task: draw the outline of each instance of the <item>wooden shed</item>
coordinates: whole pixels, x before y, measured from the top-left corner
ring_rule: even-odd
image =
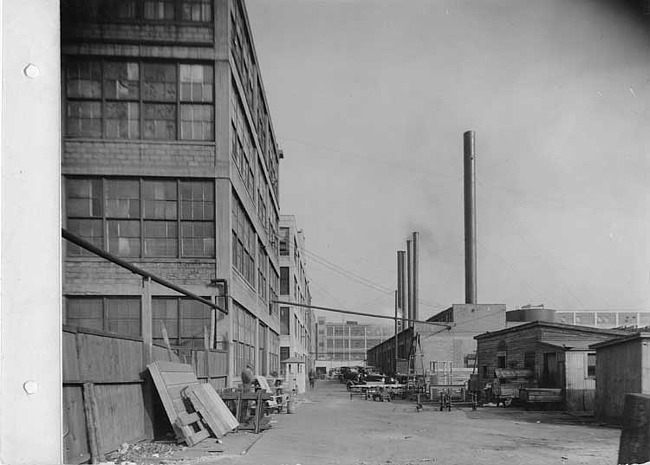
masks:
[[[529,385],[537,387],[562,389],[565,409],[575,411],[593,411],[595,406],[596,372],[596,352],[589,349],[589,345],[625,336],[628,332],[617,330],[608,330],[549,322],[535,321],[499,331],[485,333],[474,337],[477,341],[477,362],[479,381],[481,387],[493,380],[495,368],[530,369],[534,375]]]
[[[618,422],[622,420],[626,393],[650,394],[650,332],[632,333],[626,337],[591,345],[591,349],[596,352],[596,416],[603,421]]]

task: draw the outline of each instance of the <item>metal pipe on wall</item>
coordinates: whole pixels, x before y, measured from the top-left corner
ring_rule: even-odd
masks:
[[[413,295],[412,300],[412,319],[417,321],[419,312],[418,306],[419,294],[419,232],[413,232],[412,237],[412,260],[413,274],[412,285],[413,289],[412,291]]]
[[[413,305],[413,272],[412,264],[413,260],[412,253],[412,243],[411,239],[407,239],[406,262],[406,278],[407,284],[406,294],[407,300],[407,306],[406,310],[407,314],[407,323],[409,328],[412,327],[412,323],[413,317],[412,313]]]
[[[476,278],[477,270],[476,235],[476,218],[475,165],[475,138],[474,131],[467,131],[463,134],[464,138],[464,215],[465,237],[465,303],[472,304],[477,304],[477,282]]]

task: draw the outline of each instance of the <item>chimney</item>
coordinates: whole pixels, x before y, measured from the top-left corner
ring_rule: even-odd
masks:
[[[477,304],[477,282],[476,278],[477,270],[476,237],[476,217],[475,178],[475,140],[473,131],[466,131],[464,134],[464,215],[465,237],[465,303],[472,304]]]

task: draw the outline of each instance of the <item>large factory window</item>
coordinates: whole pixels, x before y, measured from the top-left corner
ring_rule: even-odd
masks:
[[[214,257],[215,252],[214,199],[214,183],[210,181],[140,178],[67,178],[66,183],[66,198],[67,226],[70,232],[115,255],[123,257],[181,258],[186,257]],[[71,244],[68,248],[68,256],[90,255],[89,253]]]
[[[65,307],[64,324],[76,327],[92,329],[130,336],[141,336],[141,297],[124,297],[120,296],[96,297],[67,296],[65,300]]]
[[[67,60],[64,66],[65,91],[66,101],[65,134],[70,137],[116,139],[185,140],[214,140],[214,74],[212,65],[202,64],[155,63],[132,61],[101,60],[81,57]]]

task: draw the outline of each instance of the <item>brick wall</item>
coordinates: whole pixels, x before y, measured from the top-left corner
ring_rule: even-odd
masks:
[[[113,169],[117,167],[134,167],[139,166],[154,167],[177,166],[201,168],[215,168],[215,148],[214,143],[164,143],[149,141],[142,141],[64,140],[63,167],[90,165],[94,167],[109,167]]]
[[[83,260],[78,259],[64,261],[64,292],[81,285],[90,290],[95,286],[104,286],[108,285],[115,286],[116,293],[123,286],[125,290],[140,285],[140,278],[129,271],[104,260],[99,261],[94,259]],[[216,277],[215,260],[190,260],[163,262],[139,262],[135,260],[130,260],[133,264],[173,283],[182,286],[206,285]]]

